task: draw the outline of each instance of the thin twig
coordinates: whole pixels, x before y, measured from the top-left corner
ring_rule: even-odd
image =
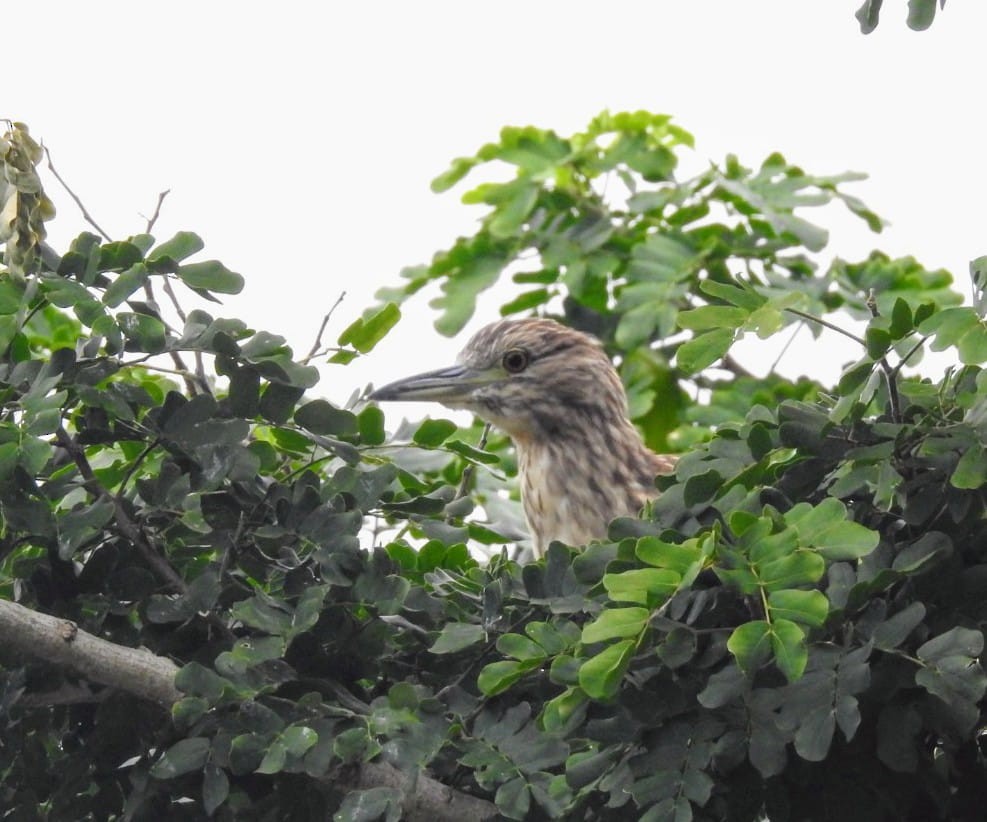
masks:
[[[183,579],[171,566],[150,544],[138,525],[128,516],[120,500],[111,495],[95,475],[84,450],[66,430],[60,425],[56,432],[58,443],[72,458],[84,481],[84,486],[93,496],[110,501],[114,507],[114,517],[120,530],[131,542],[161,579],[180,593],[187,593],[187,587]]]
[[[110,235],[104,231],[89,213],[81,199],[58,173],[53,164],[50,152],[47,146],[42,146],[47,158],[47,167],[56,179],[75,202],[79,208],[85,220],[96,229],[99,234],[107,241],[111,241]]]
[[[170,280],[166,275],[163,279],[163,288],[166,294],[170,299],[179,317],[183,323],[187,322],[187,316],[178,301],[175,293],[171,286]]]
[[[190,394],[203,393],[212,396],[212,390],[206,375],[201,351],[193,351],[195,362],[195,381],[185,378],[186,387]],[[187,316],[182,308],[172,287],[167,273],[163,278],[163,288],[183,324],[187,323]],[[172,360],[179,369],[188,370],[181,355],[174,351],[169,352]],[[196,388],[196,381],[198,385],[198,392]]]
[[[160,215],[161,207],[163,202],[170,192],[170,188],[159,193],[155,209],[152,215],[148,220],[146,226],[145,233],[150,234],[154,226]]]
[[[777,367],[793,343],[796,336],[804,325],[804,322],[800,322],[795,325],[792,333],[783,346],[780,352],[772,364],[768,373],[771,374],[775,373]]]
[[[896,376],[907,363],[910,358],[924,345],[931,335],[925,335],[903,356],[893,370],[895,375]]]
[[[753,374],[728,353],[723,356],[721,363],[721,367],[738,377],[753,377]]]
[[[901,422],[900,398],[896,381],[897,371],[891,367],[886,358],[882,356],[877,361],[885,376],[888,390],[890,410],[893,421]],[[783,310],[803,319],[830,329],[856,342],[867,350],[867,344],[865,340],[826,320],[796,309],[787,308]],[[869,292],[866,304],[873,317],[879,316],[873,292]]]
[[[160,440],[156,438],[149,442],[140,454],[136,457],[122,477],[117,495],[117,499],[122,501],[126,488],[133,476],[143,463],[149,454],[160,444]]]
[[[140,525],[130,518],[121,499],[110,494],[95,475],[82,446],[60,425],[55,433],[59,445],[69,453],[84,480],[84,486],[93,496],[110,501],[114,510],[114,519],[120,531],[131,543],[159,578],[173,590],[183,595],[188,595],[188,586],[182,576],[173,568],[168,560],[156,547],[144,532]],[[227,641],[235,640],[235,634],[216,613],[208,612],[204,617],[207,623],[218,631]]]
[[[796,309],[790,308],[785,308],[784,310],[807,321],[820,325],[836,332],[856,342],[866,348],[866,341],[862,338],[824,319]]]
[[[301,364],[306,364],[317,356],[318,357],[322,343],[322,337],[335,310],[341,303],[347,294],[343,290],[338,297],[335,302],[323,318],[315,340],[307,356],[301,360]]]
[[[461,481],[454,499],[459,499],[467,496],[475,469],[475,463],[468,463],[461,476]],[[486,446],[491,427],[491,423],[486,423],[477,446],[479,450],[484,450]]]

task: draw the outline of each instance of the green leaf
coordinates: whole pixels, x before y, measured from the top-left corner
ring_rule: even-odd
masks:
[[[749,312],[739,307],[710,305],[679,312],[677,316],[677,323],[680,328],[690,330],[727,329],[734,330],[743,325],[748,319]]]
[[[728,650],[734,655],[741,670],[750,675],[770,658],[772,648],[771,627],[769,623],[763,620],[757,620],[742,624],[733,630],[727,644]]]
[[[25,282],[8,277],[0,280],[0,315],[12,315],[17,313],[21,308],[25,300]]]
[[[451,188],[468,174],[471,169],[481,162],[479,158],[471,157],[469,158],[456,158],[452,163],[449,169],[432,180],[431,185],[432,192],[441,193]]]
[[[210,749],[211,741],[203,736],[183,739],[172,745],[150,769],[151,775],[158,779],[171,779],[189,772],[201,769],[205,763]]]
[[[209,816],[226,801],[229,794],[229,780],[224,770],[208,761],[203,769],[203,785],[202,789],[203,801],[203,808]]]
[[[673,544],[652,536],[645,536],[638,540],[635,547],[635,553],[638,558],[649,565],[672,570],[684,577],[696,562],[702,560],[703,556],[702,552],[697,546],[695,540],[690,540],[684,544]]]
[[[345,436],[355,434],[359,429],[357,419],[351,412],[336,408],[325,400],[317,399],[300,406],[294,413],[294,421],[302,427],[316,434],[326,435]]]
[[[522,820],[527,819],[531,798],[531,789],[528,783],[521,777],[517,777],[501,785],[496,792],[494,799],[498,809],[507,819]]]
[[[278,740],[274,740],[267,749],[262,760],[256,769],[256,773],[267,774],[272,774],[280,772],[284,768],[287,757],[287,752],[284,745]]]
[[[143,260],[143,255],[139,247],[127,241],[107,242],[99,247],[98,271],[125,270]]]
[[[103,294],[102,302],[113,309],[121,304],[147,282],[149,273],[146,265],[142,262],[138,262],[120,274]]]
[[[238,294],[243,289],[244,281],[242,276],[228,269],[219,261],[212,260],[202,262],[183,265],[178,268],[177,275],[190,288],[226,294]]]
[[[908,10],[907,25],[912,29],[918,31],[922,31],[930,27],[935,18],[937,1],[945,2],[943,0],[908,0]]]
[[[569,687],[560,695],[546,702],[542,714],[542,721],[546,731],[550,732],[562,730],[566,726],[573,715],[588,702],[587,695],[577,687]]]
[[[541,660],[547,657],[544,649],[532,639],[515,633],[508,633],[500,636],[496,644],[497,650],[506,655],[521,661]]]
[[[873,639],[876,647],[888,651],[898,648],[924,619],[926,612],[925,606],[920,602],[913,602],[889,619],[877,625],[873,632]]]
[[[448,420],[442,419],[427,419],[419,425],[413,436],[413,441],[418,445],[428,448],[434,448],[439,446],[457,430],[456,424]]]
[[[950,656],[961,656],[969,658],[979,657],[984,648],[984,636],[981,631],[957,626],[929,640],[919,647],[916,653],[919,658],[927,662],[936,662]]]
[[[149,315],[129,312],[122,312],[117,315],[117,322],[122,333],[130,341],[136,345],[137,350],[148,353],[158,353],[166,349],[166,330],[162,321]]]
[[[706,294],[723,300],[748,312],[753,312],[765,305],[768,299],[749,287],[742,287],[732,283],[723,283],[709,279],[701,281],[699,285],[700,290]]]
[[[880,538],[879,534],[849,519],[845,505],[831,496],[815,507],[801,502],[785,514],[785,521],[794,526],[798,532],[801,545],[816,548],[827,560],[834,561],[859,559],[871,553],[878,545]]]
[[[668,569],[646,568],[606,574],[603,579],[603,584],[612,599],[616,601],[633,602],[642,604],[654,608],[674,593],[681,581],[681,576],[676,572]]]
[[[366,317],[358,318],[339,335],[338,342],[341,346],[350,345],[361,353],[368,353],[378,344],[401,318],[401,312],[396,304],[389,302],[374,313]]]
[[[731,346],[734,340],[735,334],[734,330],[721,328],[709,331],[699,335],[681,345],[676,353],[676,361],[679,368],[686,374],[691,375],[711,365],[724,356]]]
[[[836,713],[831,705],[825,704],[812,709],[801,720],[794,738],[794,745],[797,752],[802,759],[812,762],[820,762],[824,760],[829,752],[836,726]]]
[[[591,697],[597,699],[605,699],[615,694],[636,648],[636,643],[630,639],[625,639],[610,646],[600,653],[583,663],[579,671],[579,686]]]
[[[879,22],[879,16],[883,0],[864,0],[863,4],[855,14],[863,34],[870,34],[875,30]]]
[[[403,815],[404,796],[401,790],[395,787],[382,786],[367,789],[347,791],[338,811],[332,816],[333,822],[379,822],[382,818],[384,822],[399,822]]]
[[[454,653],[486,640],[486,633],[480,625],[456,622],[451,622],[444,625],[439,635],[429,650],[435,654],[443,654]]]
[[[827,619],[829,608],[829,603],[825,595],[817,590],[806,591],[798,590],[781,590],[770,593],[768,603],[772,618],[776,620],[780,618],[800,623],[814,627],[821,627]]]
[[[559,654],[571,645],[573,638],[564,636],[555,626],[550,623],[536,621],[528,623],[525,627],[525,633],[539,644],[544,650],[546,654],[553,655]],[[564,628],[576,627],[569,623],[563,623]]]
[[[957,488],[964,489],[978,489],[987,484],[987,450],[978,444],[963,452],[950,478],[950,484]]]
[[[639,635],[649,621],[650,611],[646,608],[636,607],[612,608],[602,611],[596,619],[583,627],[581,642],[588,644],[595,643],[617,638],[627,638]]]
[[[508,660],[491,663],[485,666],[480,672],[477,678],[477,685],[483,694],[487,696],[493,696],[506,690],[531,670],[531,666],[519,661]]]
[[[772,623],[771,638],[771,644],[777,666],[790,682],[798,680],[804,672],[808,658],[808,650],[805,643],[805,636],[802,628],[793,622],[785,619],[777,619]]]
[[[302,756],[314,745],[318,742],[318,734],[311,727],[295,725],[287,728],[282,732],[279,739],[289,754],[296,757]]]
[[[760,582],[764,589],[770,591],[816,583],[825,572],[826,562],[819,554],[809,551],[800,551],[794,554],[771,561],[759,566],[759,576]]]
[[[928,570],[939,560],[949,556],[953,553],[953,543],[946,534],[938,531],[929,531],[910,544],[905,547],[896,555],[892,564],[892,569],[899,572],[910,574]]]
[[[175,262],[179,262],[196,253],[204,248],[204,242],[197,234],[187,231],[180,231],[170,239],[156,246],[148,253],[147,258],[148,262],[169,258]]]

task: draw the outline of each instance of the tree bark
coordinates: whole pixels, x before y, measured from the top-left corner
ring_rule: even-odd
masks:
[[[13,602],[0,599],[0,635],[4,644],[25,654],[73,669],[91,681],[125,691],[168,708],[182,696],[173,684],[178,667],[170,660],[146,650],[117,645],[79,629],[75,623],[35,611]]]
[[[147,650],[117,645],[81,630],[73,622],[37,612],[16,603],[0,599],[0,642],[6,647],[46,661],[73,669],[91,681],[125,691],[169,709],[182,695],[173,683],[179,669],[172,661]],[[413,822],[456,822],[493,819],[497,814],[496,806],[490,802],[453,789],[424,774],[412,781],[401,771],[387,763],[371,762],[360,765],[347,788],[352,790],[379,787],[398,788],[405,796],[405,818]]]
[[[460,792],[422,773],[413,781],[403,772],[386,763],[370,762],[361,766],[356,777],[354,787],[364,789],[376,787],[392,787],[402,791],[405,797],[403,818],[411,822],[460,822],[495,819],[498,815],[497,806],[491,802]]]

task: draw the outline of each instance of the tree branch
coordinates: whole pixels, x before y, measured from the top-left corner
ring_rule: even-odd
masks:
[[[174,685],[174,678],[179,669],[172,661],[144,649],[136,649],[109,642],[80,629],[73,622],[37,612],[16,603],[0,600],[0,633],[6,645],[30,656],[73,669],[92,681],[130,693],[168,708],[182,696]]]
[[[73,622],[37,612],[16,603],[0,599],[0,632],[6,646],[27,655],[73,669],[88,679],[156,703],[167,709],[183,695],[173,684],[179,668],[171,660],[147,650],[118,645],[83,631]],[[351,790],[378,787],[394,787],[406,794],[405,819],[415,822],[456,822],[493,819],[498,813],[493,803],[456,790],[422,773],[415,780],[386,762],[363,763],[350,777],[335,781],[336,786]]]
[[[164,201],[170,192],[170,188],[159,193],[155,209],[151,217],[147,221],[145,231],[145,233],[150,234],[160,215],[161,208]]]
[[[305,365],[319,354],[322,343],[322,336],[335,310],[345,298],[346,292],[344,291],[340,293],[335,302],[323,318],[314,342],[309,352],[300,362]]]
[[[47,166],[55,178],[74,201],[79,208],[85,220],[107,241],[111,240],[110,235],[105,232],[89,213],[81,199],[69,186],[66,182],[59,174],[55,168],[52,161],[50,152],[46,146],[42,146],[47,159]]]
[[[371,762],[361,765],[352,780],[338,779],[335,784],[346,789],[366,789],[376,787],[389,787],[399,789],[405,796],[403,819],[409,822],[457,822],[494,819],[498,816],[498,810],[492,802],[458,791],[424,774],[419,774],[416,780],[389,764],[381,762]]]

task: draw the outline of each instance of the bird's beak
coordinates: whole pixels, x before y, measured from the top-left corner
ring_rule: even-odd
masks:
[[[369,396],[369,400],[382,401],[434,401],[449,405],[469,402],[470,396],[474,389],[489,382],[488,376],[481,372],[462,365],[457,365],[424,373],[399,380],[377,389]]]

